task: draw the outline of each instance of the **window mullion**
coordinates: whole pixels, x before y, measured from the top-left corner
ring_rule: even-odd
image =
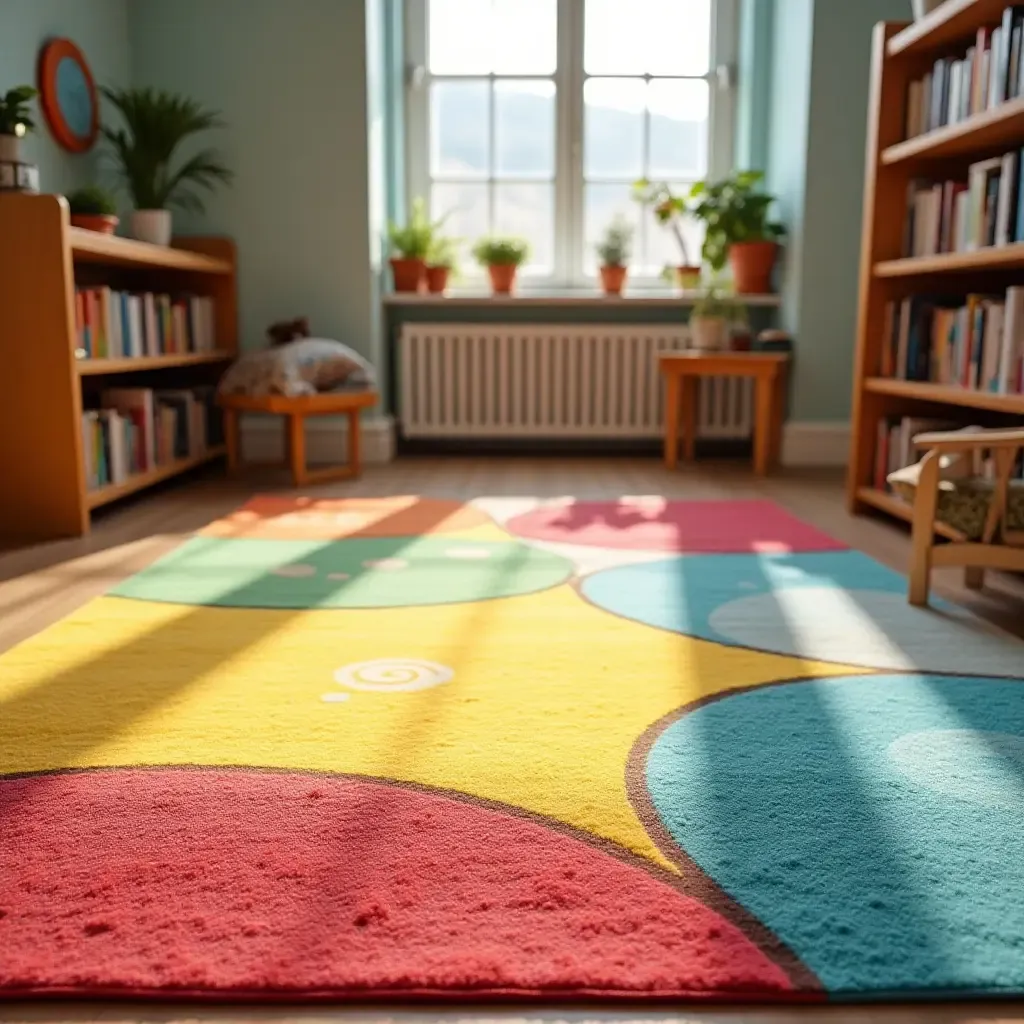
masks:
[[[496,183],[497,179],[496,168],[496,77],[492,72],[489,77],[488,112],[489,121],[488,144],[488,234],[494,236],[496,228]]]
[[[556,242],[559,255],[559,278],[568,285],[581,282],[584,238],[583,137],[583,65],[584,3],[579,0],[559,0],[559,111],[561,116],[558,139],[558,165],[556,179]]]

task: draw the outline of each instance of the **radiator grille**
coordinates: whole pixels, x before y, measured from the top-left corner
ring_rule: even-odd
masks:
[[[399,338],[399,416],[404,436],[412,438],[521,438],[658,438],[663,431],[663,388],[657,369],[657,352],[684,349],[689,342],[686,325],[470,325],[406,324]],[[751,434],[751,382],[725,378],[704,380],[700,406],[699,432],[702,437],[741,438]]]

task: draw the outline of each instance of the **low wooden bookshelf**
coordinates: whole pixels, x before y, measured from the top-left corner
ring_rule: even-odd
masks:
[[[82,423],[84,396],[104,387],[177,388],[213,384],[238,350],[235,245],[228,239],[207,237],[177,238],[169,249],[71,227],[67,205],[61,196],[4,194],[0,196],[0,364],[4,389],[0,407],[0,544],[35,542],[83,535],[89,531],[92,510],[224,456],[223,446],[212,446],[192,457],[163,463],[114,485],[87,488]],[[75,285],[116,287],[131,291],[208,296],[213,299],[215,350],[152,356],[89,359],[76,354]]]
[[[853,513],[876,511],[901,519],[909,518],[909,508],[895,496],[875,487],[875,466],[880,420],[905,416],[1020,423],[1024,420],[1024,395],[882,376],[887,338],[887,305],[915,296],[1002,292],[1009,286],[1024,284],[1024,242],[925,256],[907,257],[903,251],[908,191],[914,179],[955,180],[965,175],[970,164],[1024,147],[1024,96],[1019,96],[911,138],[905,138],[908,85],[930,71],[938,59],[961,55],[973,44],[980,29],[997,27],[1010,0],[948,0],[914,25],[888,23],[877,25],[873,42],[856,346],[852,408],[851,453],[848,474],[848,506]]]

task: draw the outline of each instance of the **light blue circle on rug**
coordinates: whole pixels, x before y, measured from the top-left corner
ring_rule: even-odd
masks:
[[[906,579],[859,552],[846,551],[813,553],[684,555],[653,562],[616,567],[590,575],[580,584],[583,596],[606,611],[652,626],[724,644],[823,661],[889,670],[1017,676],[1024,667],[1024,642],[957,607],[934,599],[930,608],[915,608],[906,601]]]
[[[413,537],[386,537],[337,540],[275,540],[196,537],[112,590],[114,596],[191,605],[274,608],[385,608],[459,603],[531,593],[565,583],[574,573],[573,563],[563,557],[516,542],[465,540],[454,535]]]
[[[945,991],[981,994],[1024,990],[1024,681],[928,675],[880,675],[786,683],[738,693],[696,708],[668,726],[655,742],[646,761],[646,781],[657,814],[679,846],[726,891],[782,939],[834,994],[848,995]]]
[[[56,84],[57,102],[63,117],[68,127],[75,136],[86,139],[90,134],[93,115],[93,98],[83,71],[78,62],[70,57],[63,57],[58,63],[56,71]]]

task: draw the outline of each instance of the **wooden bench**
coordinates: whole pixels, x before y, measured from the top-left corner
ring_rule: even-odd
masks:
[[[244,412],[282,415],[285,419],[285,441],[286,461],[290,468],[294,486],[299,487],[309,484],[356,477],[361,472],[360,412],[375,405],[379,400],[379,393],[372,390],[361,391],[332,392],[292,397],[281,395],[252,396],[227,394],[219,396],[218,403],[224,412],[226,441],[229,471],[234,474],[240,470],[243,462],[239,434],[239,415]],[[306,417],[345,415],[348,421],[348,459],[346,464],[311,470],[306,465],[305,426]]]

